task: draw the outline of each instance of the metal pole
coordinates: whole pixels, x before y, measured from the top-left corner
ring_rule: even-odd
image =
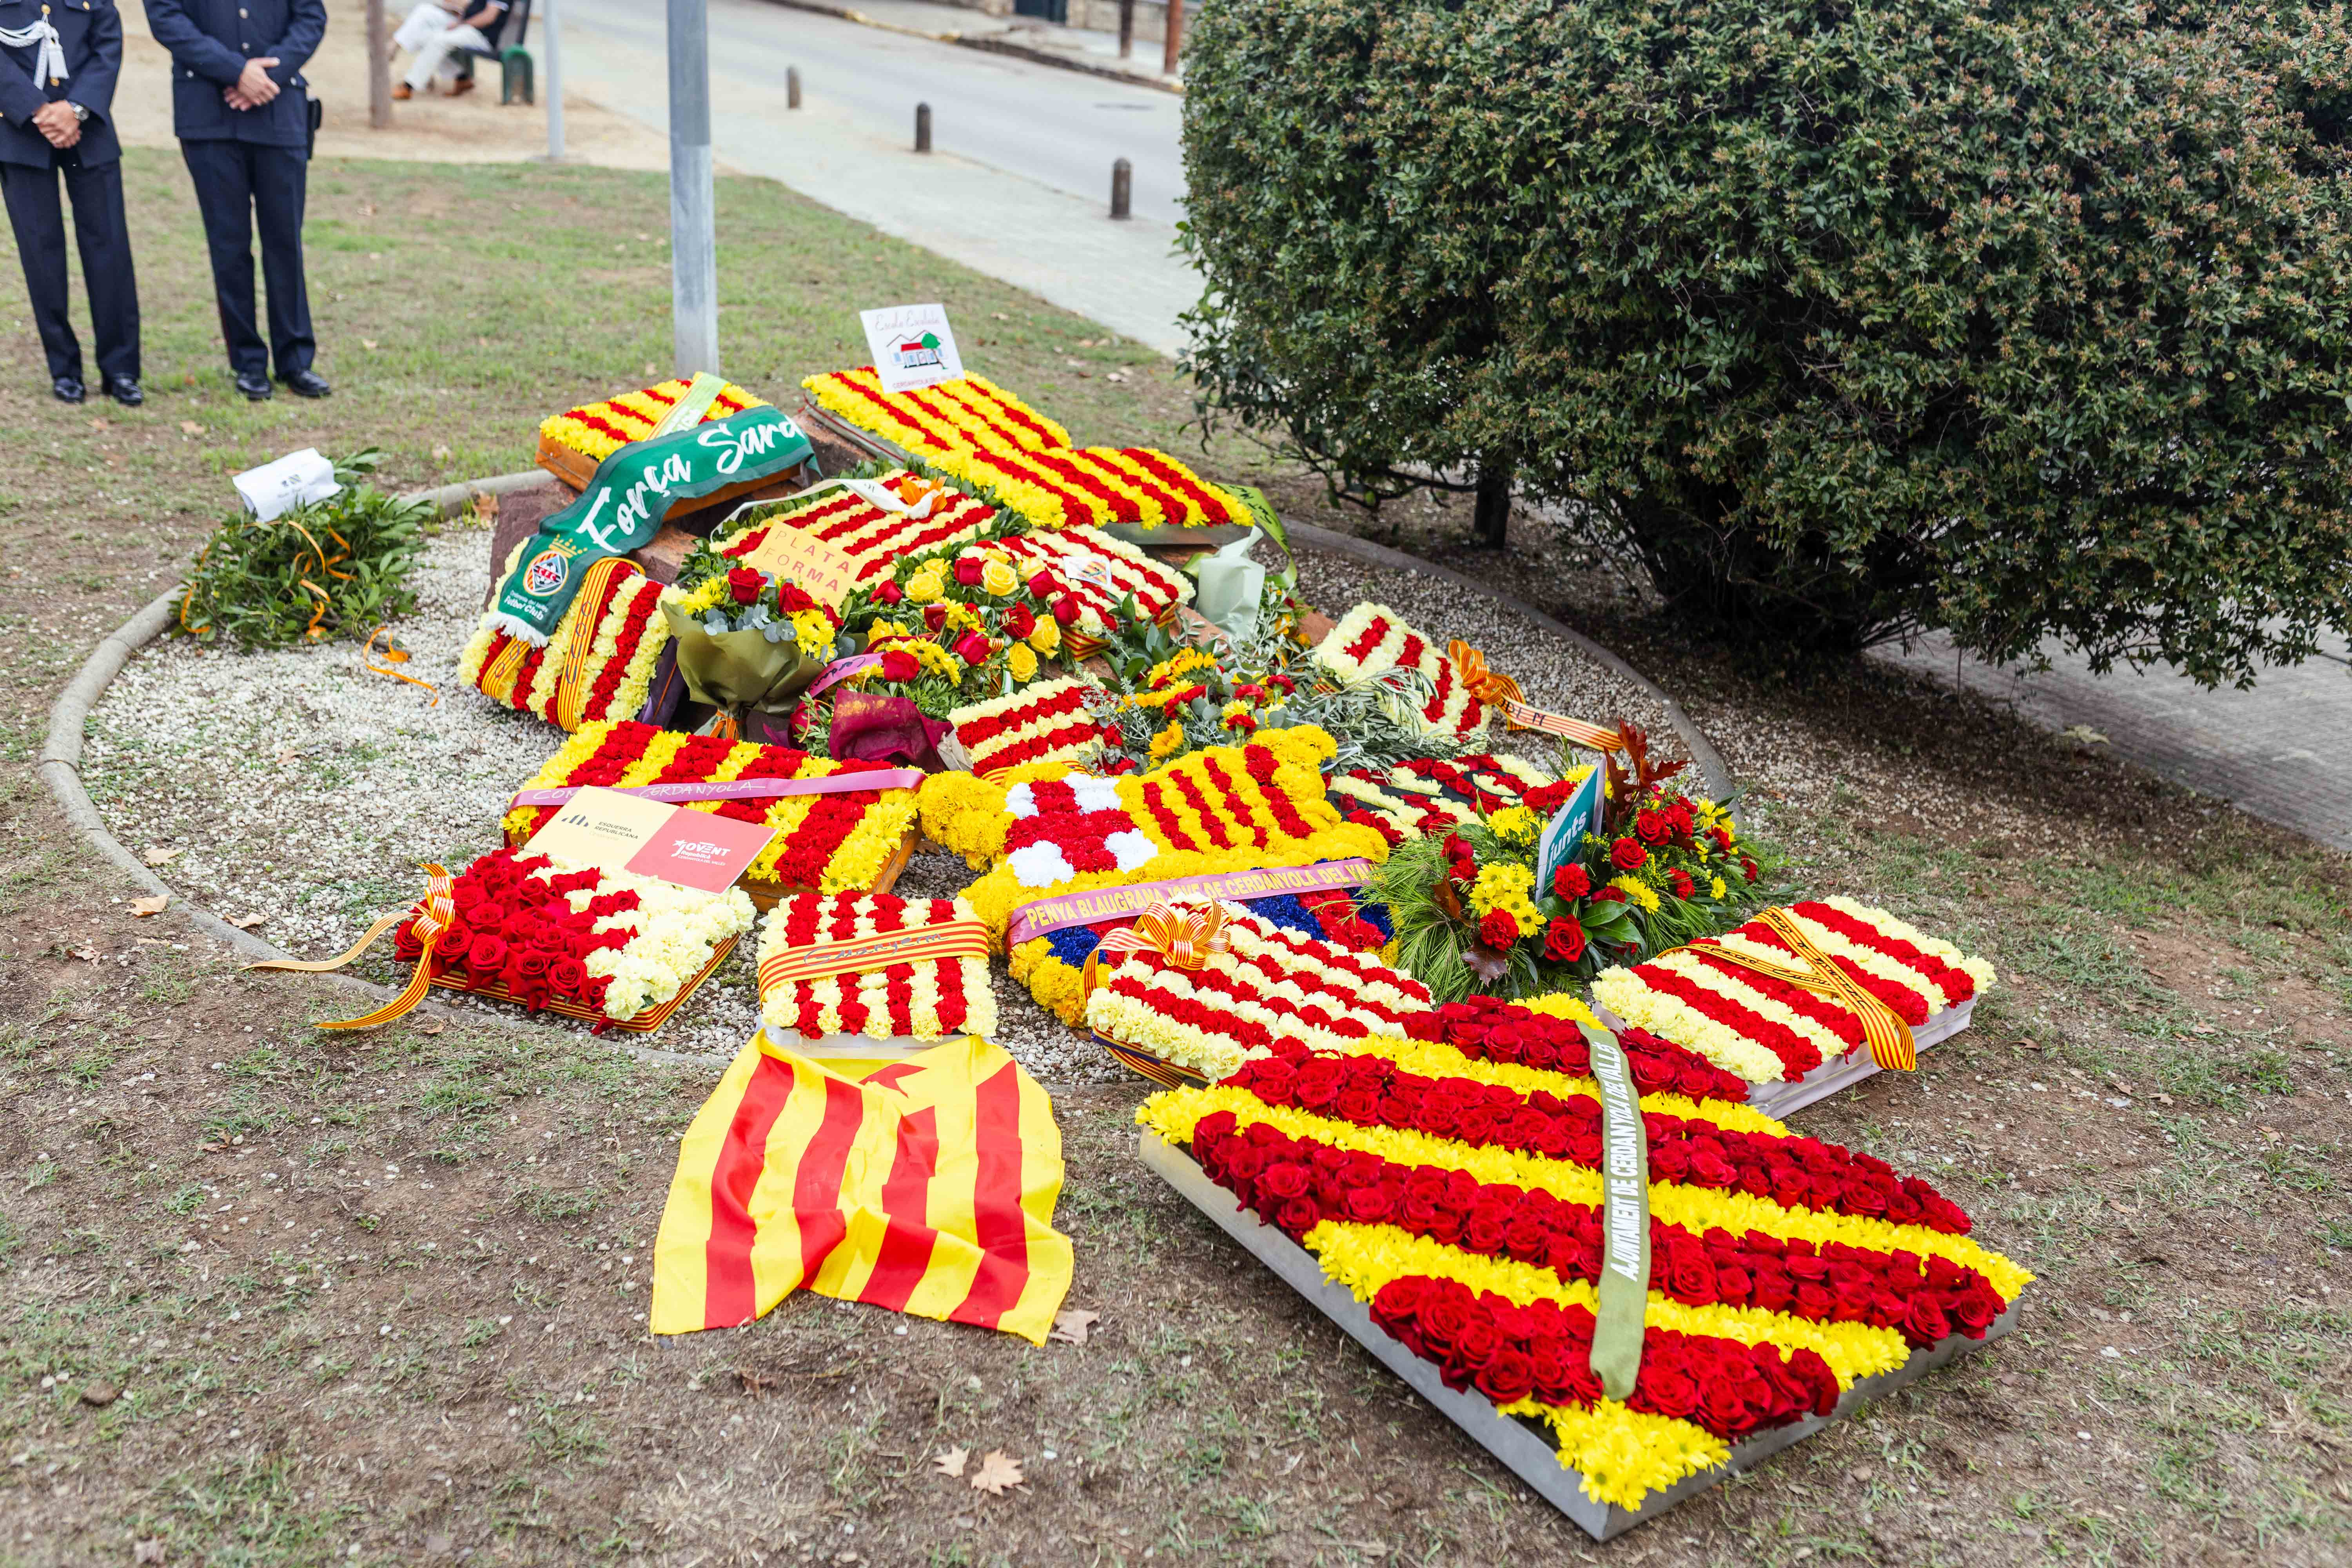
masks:
[[[706,0],[667,0],[667,48],[671,164],[674,369],[681,376],[719,369],[716,291],[714,210]]]
[[[545,60],[545,88],[547,98],[548,157],[551,162],[561,162],[564,156],[564,136],[558,12],[559,0],[539,0],[542,9]]]
[[[931,110],[928,102],[919,102],[916,108],[914,151],[919,153],[929,153],[932,147]]]
[[[788,67],[786,76],[788,110],[799,110],[802,106],[802,91],[800,76],[796,67]]]
[[[1162,74],[1173,76],[1178,72],[1183,17],[1183,0],[1166,0]]]
[[[1118,58],[1124,60],[1131,58],[1136,0],[1118,0]]]
[[[367,0],[365,10],[365,26],[369,56],[368,66],[369,116],[371,128],[384,129],[392,124],[391,89],[384,0]]]
[[[1110,216],[1114,219],[1126,219],[1130,216],[1131,200],[1131,164],[1129,159],[1119,158],[1115,161],[1112,172]]]

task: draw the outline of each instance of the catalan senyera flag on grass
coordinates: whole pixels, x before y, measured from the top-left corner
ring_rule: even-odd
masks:
[[[859,1076],[845,1076],[772,1043],[763,1029],[739,1055],[685,1135],[656,1247],[651,1330],[666,1334],[741,1325],[767,1312],[795,1288],[925,1316],[1001,1329],[1043,1344],[1072,1279],[1072,1245],[1050,1225],[1065,1169],[1047,1094],[999,1047],[968,1037]]]

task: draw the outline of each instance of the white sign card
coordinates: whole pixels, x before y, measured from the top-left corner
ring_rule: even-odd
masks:
[[[1599,830],[1606,768],[1595,765],[1570,798],[1549,820],[1538,839],[1536,890],[1539,894],[1551,890],[1555,871],[1578,857],[1585,833]]]
[[[959,352],[942,304],[926,303],[866,310],[859,312],[883,393],[894,395],[923,389],[964,375]]]
[[[233,483],[245,505],[259,521],[270,521],[299,506],[324,500],[341,492],[342,487],[334,479],[332,463],[315,448],[305,448],[234,476]]]

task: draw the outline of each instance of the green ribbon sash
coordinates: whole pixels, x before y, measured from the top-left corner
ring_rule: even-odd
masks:
[[[499,592],[489,620],[496,628],[537,645],[546,642],[568,608],[587,567],[601,557],[625,553],[651,541],[673,503],[777,474],[808,458],[814,448],[795,423],[773,406],[761,405],[725,419],[625,445],[604,458],[580,500],[545,520]]]
[[[1622,1403],[1633,1392],[1643,1355],[1645,1310],[1651,1270],[1646,1136],[1639,1098],[1615,1035],[1586,1025],[1580,1028],[1588,1047],[1603,1116],[1603,1257],[1598,1289],[1596,1324],[1591,1363],[1607,1397]]]

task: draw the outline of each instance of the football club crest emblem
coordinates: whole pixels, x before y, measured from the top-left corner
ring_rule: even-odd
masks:
[[[556,547],[543,551],[530,563],[524,574],[523,585],[525,592],[536,597],[547,597],[561,590],[567,579],[568,570],[565,552]]]

